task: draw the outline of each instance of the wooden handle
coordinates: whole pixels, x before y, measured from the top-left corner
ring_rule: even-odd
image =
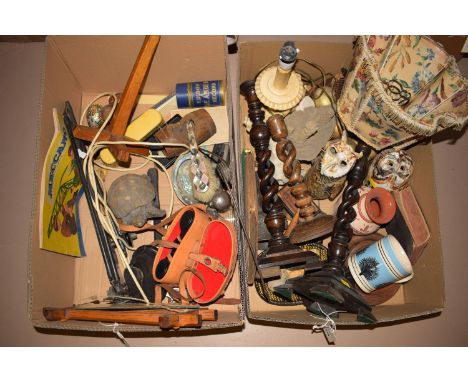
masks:
[[[297,210],[288,226],[288,227],[285,232],[285,236],[288,237],[289,237],[291,233],[295,228],[297,225],[299,221],[299,210]]]
[[[116,322],[125,324],[146,325],[158,325],[164,329],[187,327],[200,327],[203,320],[208,321],[216,321],[218,316],[217,310],[205,309],[196,309],[187,313],[181,313],[164,309],[149,309],[141,310],[137,309],[129,310],[100,310],[65,308],[53,308],[47,307],[43,309],[43,316],[49,321],[61,321],[72,320],[89,321]]]
[[[127,81],[126,86],[111,121],[110,130],[113,134],[124,135],[126,129],[132,112],[137,101],[137,97],[151,64],[154,54],[158,46],[160,40],[160,36],[146,36],[142,47],[136,60],[132,71]]]
[[[130,159],[130,155],[129,150],[125,145],[119,144],[115,144],[117,145],[109,145],[109,147],[108,147],[110,151],[119,163],[129,163]]]
[[[202,327],[202,316],[196,313],[189,313],[177,315],[169,315],[161,316],[159,320],[159,326],[163,329],[177,329],[183,327]]]
[[[74,130],[73,134],[75,138],[80,139],[87,142],[91,142],[99,130],[100,129],[95,128],[91,128],[86,126],[77,125]],[[117,144],[119,145],[109,145],[109,148],[115,157],[115,151],[123,151],[127,153],[131,153],[136,154],[147,156],[149,151],[147,148],[139,146],[127,147],[128,146]],[[133,140],[127,137],[113,134],[106,130],[103,130],[100,134],[97,140],[98,142],[103,141],[128,141],[130,146]]]
[[[54,308],[47,307],[43,308],[43,314],[45,318],[49,321],[63,321],[67,319],[67,312],[68,308]]]
[[[91,321],[114,322],[128,324],[151,325],[158,325],[161,314],[167,314],[166,310],[153,311],[152,314],[148,314],[144,311],[133,310],[123,311],[99,310],[92,310],[68,308],[44,308],[43,313],[46,319],[50,321],[64,321],[68,320]]]
[[[144,309],[138,310],[141,312],[145,314],[151,315],[155,310],[159,312],[161,312],[167,314],[179,315],[196,313],[196,314],[200,315],[203,321],[216,321],[218,318],[218,311],[215,309],[202,308],[198,309],[194,309],[191,311],[187,313],[169,311],[164,309]]]

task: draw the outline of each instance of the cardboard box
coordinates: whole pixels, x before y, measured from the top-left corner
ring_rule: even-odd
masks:
[[[84,196],[80,205],[81,220],[84,230],[87,257],[75,258],[39,249],[39,230],[40,186],[42,169],[46,153],[54,132],[52,117],[52,107],[63,113],[65,100],[70,102],[78,122],[82,111],[93,97],[102,92],[122,92],[143,41],[143,36],[48,36],[45,51],[46,58],[43,74],[41,114],[38,125],[34,198],[35,202],[30,244],[28,281],[29,293],[29,314],[33,325],[37,328],[90,331],[112,331],[112,327],[104,326],[99,323],[79,321],[51,322],[45,320],[42,314],[42,307],[65,307],[104,298],[109,286],[102,259]],[[218,132],[224,141],[229,141],[233,153],[229,71],[224,36],[162,36],[142,92],[146,95],[166,95],[174,91],[176,83],[209,80],[224,80],[227,88],[225,106],[212,109]],[[243,322],[242,304],[232,305],[215,304],[210,306],[220,311],[218,321],[204,323],[200,330],[241,326]],[[224,297],[240,299],[240,274],[237,266]],[[168,209],[170,191],[164,174],[159,172],[161,208]],[[123,325],[119,330],[129,332],[158,332],[160,327]],[[136,117],[152,104],[147,97],[141,97],[139,105],[132,116]],[[175,197],[174,211],[183,206]]]
[[[402,286],[394,297],[385,303],[373,308],[373,312],[378,320],[378,324],[415,318],[421,318],[440,313],[444,306],[444,287],[442,257],[432,156],[431,143],[418,145],[408,150],[415,163],[415,170],[410,184],[423,212],[430,230],[431,237],[422,255],[414,267],[414,278]],[[294,40],[300,52],[298,57],[320,65],[326,72],[339,73],[341,67],[348,67],[352,58],[352,36],[287,36],[283,38],[254,36],[256,37],[239,37],[239,76],[237,86],[244,81],[254,78],[263,67],[277,59],[279,50],[285,41]],[[268,304],[260,298],[253,285],[249,285],[248,280],[252,275],[252,264],[247,244],[244,242],[244,263],[246,268],[243,281],[245,308],[248,319],[259,324],[269,322],[285,325],[312,325],[324,322],[306,311],[303,305],[285,307]],[[241,95],[239,99],[238,122],[241,138],[238,143],[245,153],[255,153],[249,142],[249,137],[242,124],[246,117],[247,104]],[[252,167],[255,162],[247,154],[244,166],[243,177],[240,181],[240,189],[245,189],[254,181]],[[244,195],[244,213],[247,220],[255,220],[258,212],[252,202],[257,197]],[[355,315],[341,313],[336,321],[337,325],[364,325],[356,321]],[[312,70],[303,63],[297,63],[299,68],[319,77],[320,73]],[[325,212],[332,213],[334,209],[330,204],[321,202],[321,207]],[[257,227],[250,227],[252,241],[256,243]],[[255,187],[249,187],[250,192],[256,192]]]

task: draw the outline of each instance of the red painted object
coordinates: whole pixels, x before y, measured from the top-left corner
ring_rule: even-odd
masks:
[[[204,211],[205,206],[199,205],[191,205],[183,208],[176,214],[163,239],[165,241],[176,244],[177,248],[161,244],[156,255],[153,267],[153,277],[158,283],[174,285],[178,285],[180,295],[187,301],[194,301],[200,304],[207,304],[215,300],[222,295],[230,280],[234,271],[237,257],[237,240],[234,226],[228,221],[214,219]]]
[[[382,225],[386,224],[392,220],[396,212],[396,203],[391,193],[383,188],[373,188],[363,187],[359,190],[360,198],[358,202],[354,207],[357,215],[355,220],[351,224],[353,231],[356,235],[366,235],[376,232]]]

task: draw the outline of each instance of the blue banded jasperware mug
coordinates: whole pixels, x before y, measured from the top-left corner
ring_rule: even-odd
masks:
[[[392,235],[388,235],[360,251],[348,257],[348,265],[351,273],[358,286],[366,293],[370,293],[375,290],[393,283],[402,283],[410,280],[413,276],[413,269],[406,253],[396,238]]]

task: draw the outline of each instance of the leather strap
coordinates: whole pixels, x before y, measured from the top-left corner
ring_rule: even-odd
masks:
[[[194,253],[190,253],[188,258],[205,266],[215,272],[219,272],[223,274],[226,278],[227,272],[227,268],[223,265],[219,259],[203,254]]]
[[[162,304],[162,288],[161,284],[156,284],[155,287],[155,304],[159,304],[158,305]]]
[[[204,212],[208,211],[207,210],[207,205],[199,203],[200,204],[192,204],[192,206]]]
[[[205,292],[206,288],[206,284],[204,279],[200,272],[194,268],[188,267],[182,271],[180,275],[179,288],[179,292],[183,299],[187,300],[188,301],[195,301],[196,299],[202,297]],[[203,286],[203,288],[200,294],[196,296],[190,296],[190,295],[187,284],[189,277],[185,276],[186,271],[194,274],[201,282]]]
[[[178,300],[183,302],[185,300],[184,299],[179,292],[174,289],[178,287],[178,285],[174,284],[156,284],[155,289],[155,303],[158,304],[162,304],[162,290],[164,289],[173,299]]]
[[[180,244],[166,240],[162,239],[160,240],[155,240],[149,245],[156,246],[157,246],[165,248],[176,249],[178,248]]]

